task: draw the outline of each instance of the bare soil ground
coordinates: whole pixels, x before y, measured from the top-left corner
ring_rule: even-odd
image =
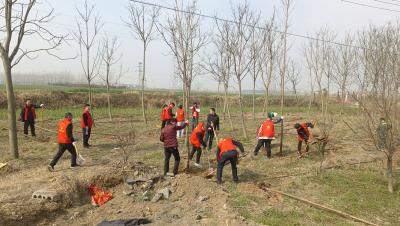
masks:
[[[93,132],[91,149],[80,150],[86,161],[85,166],[73,170],[69,168],[69,154],[66,152],[53,173],[47,171],[47,165],[57,149],[55,133],[38,129],[39,137],[35,139],[20,137],[21,158],[17,160],[8,160],[6,131],[2,130],[0,138],[1,157],[0,162],[8,162],[8,165],[0,169],[0,225],[95,225],[104,220],[139,218],[149,218],[156,225],[319,225],[357,225],[357,223],[320,211],[277,194],[261,190],[258,185],[262,183],[272,188],[285,191],[295,195],[338,208],[342,208],[340,197],[345,197],[343,179],[338,180],[336,172],[345,174],[350,172],[348,190],[357,185],[361,192],[366,183],[359,175],[360,171],[376,172],[383,177],[381,169],[383,156],[379,153],[363,151],[353,138],[350,132],[345,132],[343,123],[334,125],[327,158],[322,165],[326,172],[319,172],[320,158],[314,147],[308,158],[298,159],[295,151],[296,139],[292,127],[295,121],[306,120],[299,114],[291,114],[286,118],[285,133],[284,157],[276,156],[278,139],[274,143],[274,158],[268,161],[263,155],[255,157],[250,155],[254,147],[255,139],[243,140],[248,155],[239,164],[239,184],[232,183],[229,165],[224,170],[224,182],[222,186],[215,184],[215,178],[207,179],[203,177],[209,167],[206,156],[202,157],[203,170],[191,169],[191,173],[184,173],[183,169],[187,159],[186,149],[181,144],[181,174],[174,178],[156,179],[162,174],[163,160],[162,144],[158,140],[157,115],[153,116],[147,127],[139,122],[126,122],[122,118],[116,119],[111,123],[106,120],[98,120]],[[375,212],[375,206],[368,205],[364,208],[343,208],[351,213],[358,215],[378,224],[396,225],[400,220],[396,215],[400,207],[393,202],[393,209]],[[114,198],[102,207],[92,207],[87,188],[91,182],[114,194]],[[136,134],[134,145],[127,149],[128,163],[124,165],[122,152],[119,141],[112,135],[125,134],[133,129]],[[63,195],[62,202],[52,202],[30,198],[33,192],[40,189],[53,189]],[[123,194],[131,189],[123,182],[126,177],[132,178],[153,179],[155,185],[150,189],[142,184],[135,185],[132,196]],[[168,187],[172,191],[171,198],[157,202],[144,201],[143,192],[148,191],[151,198],[157,190]],[[229,132],[228,122],[223,120],[223,130],[221,136],[230,134],[236,137],[241,137],[239,127]],[[263,115],[257,115],[258,120],[252,121],[250,115],[246,115],[249,119],[248,130],[254,131]],[[371,183],[366,186],[385,188],[385,181],[380,184],[368,177]],[[48,121],[43,125],[50,130],[54,130],[56,122]],[[359,201],[355,200],[348,205],[358,205]],[[76,131],[75,136],[80,139],[80,134]],[[200,202],[199,197],[208,197]],[[328,190],[338,185],[336,190]]]

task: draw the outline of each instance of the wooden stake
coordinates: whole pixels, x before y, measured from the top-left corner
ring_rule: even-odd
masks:
[[[362,219],[343,212],[317,203],[289,194],[285,193],[284,192],[268,188],[262,187],[261,188],[261,189],[268,192],[269,191],[280,194],[282,195],[293,199],[307,204],[319,209],[324,210],[331,213],[338,215],[347,219],[353,220],[353,221],[362,223],[367,225],[378,226],[377,224],[367,221]]]

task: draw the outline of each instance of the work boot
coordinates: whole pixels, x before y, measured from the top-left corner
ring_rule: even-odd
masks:
[[[81,166],[77,164],[76,165],[72,165],[71,164],[70,169],[76,169]]]
[[[54,172],[54,167],[50,165],[48,165],[47,168],[50,172]]]

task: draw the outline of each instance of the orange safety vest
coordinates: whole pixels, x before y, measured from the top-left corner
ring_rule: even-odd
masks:
[[[304,129],[305,132],[307,137],[309,138],[310,136],[310,134],[307,123],[301,123],[300,126],[301,127],[297,129],[297,133],[298,132],[302,129]],[[299,134],[297,135],[298,141],[303,141],[304,139],[304,137],[301,137]]]
[[[176,112],[177,114],[177,122],[181,122],[185,121],[185,117],[184,113],[185,114],[183,109],[179,109],[179,107]]]
[[[86,127],[84,121],[83,116],[86,114],[88,118],[88,128],[92,128],[93,124],[93,122],[90,112],[86,111],[82,114],[81,125],[81,127],[82,129]]]
[[[258,132],[258,137],[262,139],[271,138],[273,138],[275,135],[275,131],[274,122],[270,119],[266,119],[268,120],[264,121],[260,128]]]
[[[197,137],[197,133],[201,133],[203,136],[204,138],[205,131],[203,127],[204,126],[204,122],[200,122],[197,127],[193,130],[190,138],[190,142],[194,147],[199,148],[201,147],[201,143],[198,139]]]
[[[172,119],[171,118],[171,114],[170,116],[169,111],[170,107],[169,106],[164,108],[163,107],[162,114],[162,119],[163,121],[168,120]]]
[[[72,121],[67,119],[63,119],[65,120],[61,120],[58,125],[58,143],[61,144],[68,144],[72,143],[72,142],[68,136],[67,133],[67,127],[72,124]]]
[[[218,143],[218,147],[220,151],[218,158],[219,160],[223,154],[224,153],[230,151],[236,151],[236,147],[233,143],[233,139],[229,137],[222,140],[222,141]]]

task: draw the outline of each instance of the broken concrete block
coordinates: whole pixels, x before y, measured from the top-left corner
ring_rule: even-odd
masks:
[[[163,194],[161,193],[156,193],[152,200],[152,202],[157,202],[163,198]]]
[[[198,200],[196,201],[201,202],[203,202],[209,199],[209,197],[207,196],[199,196]]]
[[[158,191],[158,193],[161,193],[164,199],[169,199],[171,192],[172,191],[168,188],[164,188],[164,189]]]
[[[54,202],[57,202],[61,200],[61,194],[60,194],[53,190],[42,189],[42,190],[35,191],[32,196],[32,198],[37,199],[43,199]]]

